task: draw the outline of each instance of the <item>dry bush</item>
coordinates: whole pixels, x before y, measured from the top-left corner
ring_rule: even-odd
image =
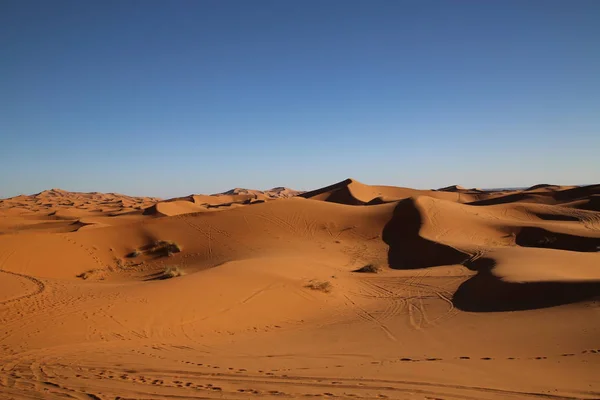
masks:
[[[86,271],[75,276],[78,278],[82,278],[80,279],[86,280],[90,278],[96,277],[99,275],[104,273],[105,271],[102,269],[93,269]]]
[[[178,253],[182,251],[180,246],[176,243],[171,241],[166,241],[162,240],[154,243],[146,252],[161,256],[170,256],[175,253]]]
[[[372,264],[367,264],[364,266],[360,268],[353,271],[353,272],[362,273],[378,273],[381,269],[382,268],[378,265],[374,264],[370,263]]]
[[[169,266],[159,275],[157,279],[163,280],[164,279],[168,279],[185,275],[185,272],[178,266]]]
[[[312,290],[320,291],[325,293],[329,293],[332,289],[332,284],[328,281],[323,281],[311,280],[309,283],[304,286],[305,287]]]

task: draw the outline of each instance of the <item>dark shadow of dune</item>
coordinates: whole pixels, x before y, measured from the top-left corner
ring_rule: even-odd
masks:
[[[144,276],[143,281],[151,281],[162,280],[167,279],[163,276],[163,272],[161,271],[159,272],[151,273]]]
[[[434,242],[421,237],[419,233],[422,223],[422,218],[413,198],[409,198],[399,202],[394,210],[392,218],[385,226],[382,235],[383,241],[389,246],[388,257],[388,263],[391,269],[414,269],[445,265],[461,264],[470,258],[469,254],[445,245]]]
[[[487,199],[473,201],[465,204],[476,206],[485,206],[490,205],[505,204],[517,202],[524,202],[547,203],[541,199],[544,197],[550,198],[550,193],[539,193],[533,194],[518,192],[519,193],[514,193]]]
[[[556,185],[548,184],[536,184],[538,185],[534,185],[523,190],[525,191],[529,191],[541,189],[555,190],[560,189],[560,186]]]
[[[581,200],[585,200],[600,194],[600,185],[590,185],[563,190],[553,190],[545,192],[527,192],[532,188],[516,193],[509,193],[505,195],[471,202],[466,204],[477,206],[504,204],[518,202],[534,202],[540,204],[546,204],[563,203]]]
[[[584,301],[600,296],[600,282],[543,282],[517,283],[505,282],[491,273],[495,265],[494,259],[483,257],[472,257],[468,254],[452,247],[430,241],[420,236],[419,232],[422,225],[422,216],[412,197],[399,202],[394,211],[391,219],[384,228],[382,235],[383,241],[389,246],[388,255],[388,264],[393,269],[418,269],[446,265],[461,264],[478,273],[461,284],[453,296],[452,302],[457,309],[473,312],[488,312],[517,311],[544,308]],[[553,242],[555,248],[564,248],[573,251],[589,251],[597,242],[586,241],[581,238],[564,235]],[[538,243],[548,231],[526,230],[518,240],[522,243]]]
[[[343,187],[331,193],[331,194],[327,199],[327,201],[340,204],[353,205],[365,205],[365,203],[357,198],[353,195],[348,187]]]
[[[577,222],[581,219],[575,216],[574,216],[559,214],[539,213],[535,213],[535,215],[539,218],[543,220],[556,221],[560,221]]]
[[[400,199],[391,197],[385,196],[379,196],[372,199],[364,205],[370,206],[371,205],[377,205],[389,203],[398,201]]]
[[[600,194],[600,184],[590,185],[577,187],[557,192],[555,195],[557,200],[562,201],[572,201],[580,199],[588,198],[591,196]]]
[[[600,195],[593,195],[588,198],[588,199],[577,202],[579,204],[574,205],[574,208],[584,210],[600,212]]]
[[[600,238],[585,237],[553,232],[537,227],[524,227],[516,236],[516,244],[523,247],[532,247],[584,252],[596,252],[600,250]]]
[[[372,199],[367,203],[365,205],[369,206],[372,205],[379,205],[394,201],[393,199],[388,201],[387,201],[382,197],[384,196],[379,196]]]
[[[352,183],[352,179],[346,179],[331,185],[314,190],[305,192],[298,195],[300,197],[308,198],[316,196],[342,188],[347,186]]]
[[[144,209],[143,208],[142,215],[147,216],[151,215],[152,216],[158,215],[157,204],[155,204],[151,206]]]
[[[306,192],[299,195],[299,197],[310,198],[324,196],[321,200],[336,203],[350,205],[364,205],[366,203],[354,197],[348,186],[353,183],[352,179],[347,179],[335,184],[312,191]]]
[[[600,282],[542,282],[520,283],[505,282],[487,271],[483,271],[463,283],[457,290],[452,299],[454,306],[463,311],[476,312],[488,312],[519,311],[544,308],[573,303],[592,299],[600,295]]]

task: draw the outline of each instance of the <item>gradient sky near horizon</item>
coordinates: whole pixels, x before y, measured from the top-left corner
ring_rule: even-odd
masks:
[[[352,177],[365,183],[430,188],[458,184],[470,187],[515,187],[540,183],[587,184],[600,181],[600,1],[530,1],[273,0],[171,1],[135,0],[61,1],[2,0],[0,8],[0,198],[56,187],[73,191],[96,191],[167,197],[196,193],[214,193],[237,187],[264,189],[281,186],[310,190]]]

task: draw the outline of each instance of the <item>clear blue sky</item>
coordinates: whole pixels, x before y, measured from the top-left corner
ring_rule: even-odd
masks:
[[[455,184],[484,187],[520,186],[541,183],[580,184],[600,182],[600,1],[502,1],[300,0],[54,1],[3,0],[0,4],[0,198],[55,187],[76,191],[113,191],[136,195],[171,196],[222,191],[236,186],[264,189],[277,185],[309,190],[351,177],[367,183],[429,188]]]

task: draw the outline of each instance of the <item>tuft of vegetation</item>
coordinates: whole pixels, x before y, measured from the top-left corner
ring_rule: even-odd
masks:
[[[185,275],[185,273],[183,269],[182,269],[178,266],[169,266],[156,278],[160,280],[169,279]]]
[[[75,276],[78,278],[80,278],[86,280],[90,277],[90,273],[88,272],[85,272],[81,273]]]
[[[331,282],[327,281],[323,281],[311,280],[309,283],[304,286],[306,288],[327,293],[331,292],[332,288]]]
[[[362,273],[378,273],[381,269],[382,268],[378,265],[374,264],[366,264],[366,265],[360,268],[353,271],[353,272]]]
[[[156,242],[147,250],[148,252],[158,256],[170,256],[174,254],[174,253],[178,253],[182,251],[181,247],[177,243],[170,241],[165,241],[161,240]]]
[[[100,274],[104,273],[104,270],[102,269],[92,269],[87,271],[85,271],[75,276],[78,278],[82,278],[80,279],[86,280],[93,277],[97,277]]]

